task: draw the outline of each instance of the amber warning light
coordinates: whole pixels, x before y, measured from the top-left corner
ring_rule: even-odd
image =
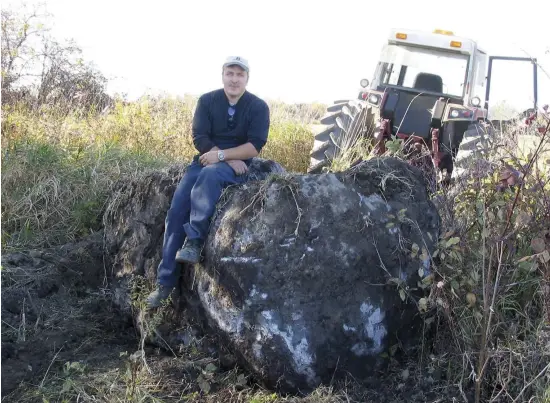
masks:
[[[454,36],[454,32],[452,31],[447,30],[435,29],[433,32],[433,33],[438,34]]]

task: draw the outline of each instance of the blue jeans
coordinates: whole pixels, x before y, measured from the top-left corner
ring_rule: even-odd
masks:
[[[174,194],[166,217],[162,256],[157,272],[157,284],[173,288],[177,283],[180,273],[180,266],[175,260],[176,253],[182,246],[186,237],[190,240],[197,239],[204,243],[208,234],[211,218],[224,188],[230,185],[244,183],[248,175],[236,175],[232,168],[225,162],[221,162],[204,167],[200,163],[194,161],[189,165]]]

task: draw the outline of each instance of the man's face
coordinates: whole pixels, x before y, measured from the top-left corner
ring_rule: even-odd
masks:
[[[238,97],[242,95],[245,91],[248,80],[248,74],[242,67],[235,65],[233,66],[229,66],[224,68],[222,77],[224,88],[227,94],[231,96]]]

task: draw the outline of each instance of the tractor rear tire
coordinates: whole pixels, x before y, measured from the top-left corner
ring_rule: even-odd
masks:
[[[337,101],[332,105],[327,108],[327,113],[320,119],[320,125],[316,125],[314,129],[314,142],[313,147],[310,153],[310,165],[308,169],[308,173],[321,173],[325,167],[329,168],[333,160],[349,149],[355,146],[358,139],[366,135],[370,134],[373,121],[373,113],[371,108],[364,102],[353,100]]]

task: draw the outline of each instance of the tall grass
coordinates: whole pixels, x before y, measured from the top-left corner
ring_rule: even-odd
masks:
[[[130,177],[151,168],[160,168],[174,163],[189,162],[197,152],[193,146],[191,128],[196,99],[188,97],[184,99],[145,97],[134,103],[116,102],[113,108],[102,113],[66,109],[58,105],[44,105],[38,109],[32,109],[25,103],[2,105],[2,245],[8,248],[41,247],[67,242],[99,228],[101,214],[106,200],[117,180],[125,176]],[[312,140],[308,125],[321,112],[318,106],[299,107],[273,102],[270,106],[272,123],[267,144],[260,157],[272,159],[280,163],[289,171],[306,172]]]
[[[545,162],[550,152],[549,119],[539,132],[537,126],[529,128],[509,127],[506,131],[490,134],[491,142],[480,159],[469,161],[463,176],[450,193],[440,194],[445,228],[435,266],[438,278],[434,281],[428,302],[445,322],[443,332],[448,336],[445,349],[449,359],[446,366],[455,370],[452,379],[458,384],[474,388],[474,402],[529,401],[547,401],[550,397],[549,379],[550,375],[550,217],[550,172]],[[526,138],[534,139],[534,146],[525,148]]]

